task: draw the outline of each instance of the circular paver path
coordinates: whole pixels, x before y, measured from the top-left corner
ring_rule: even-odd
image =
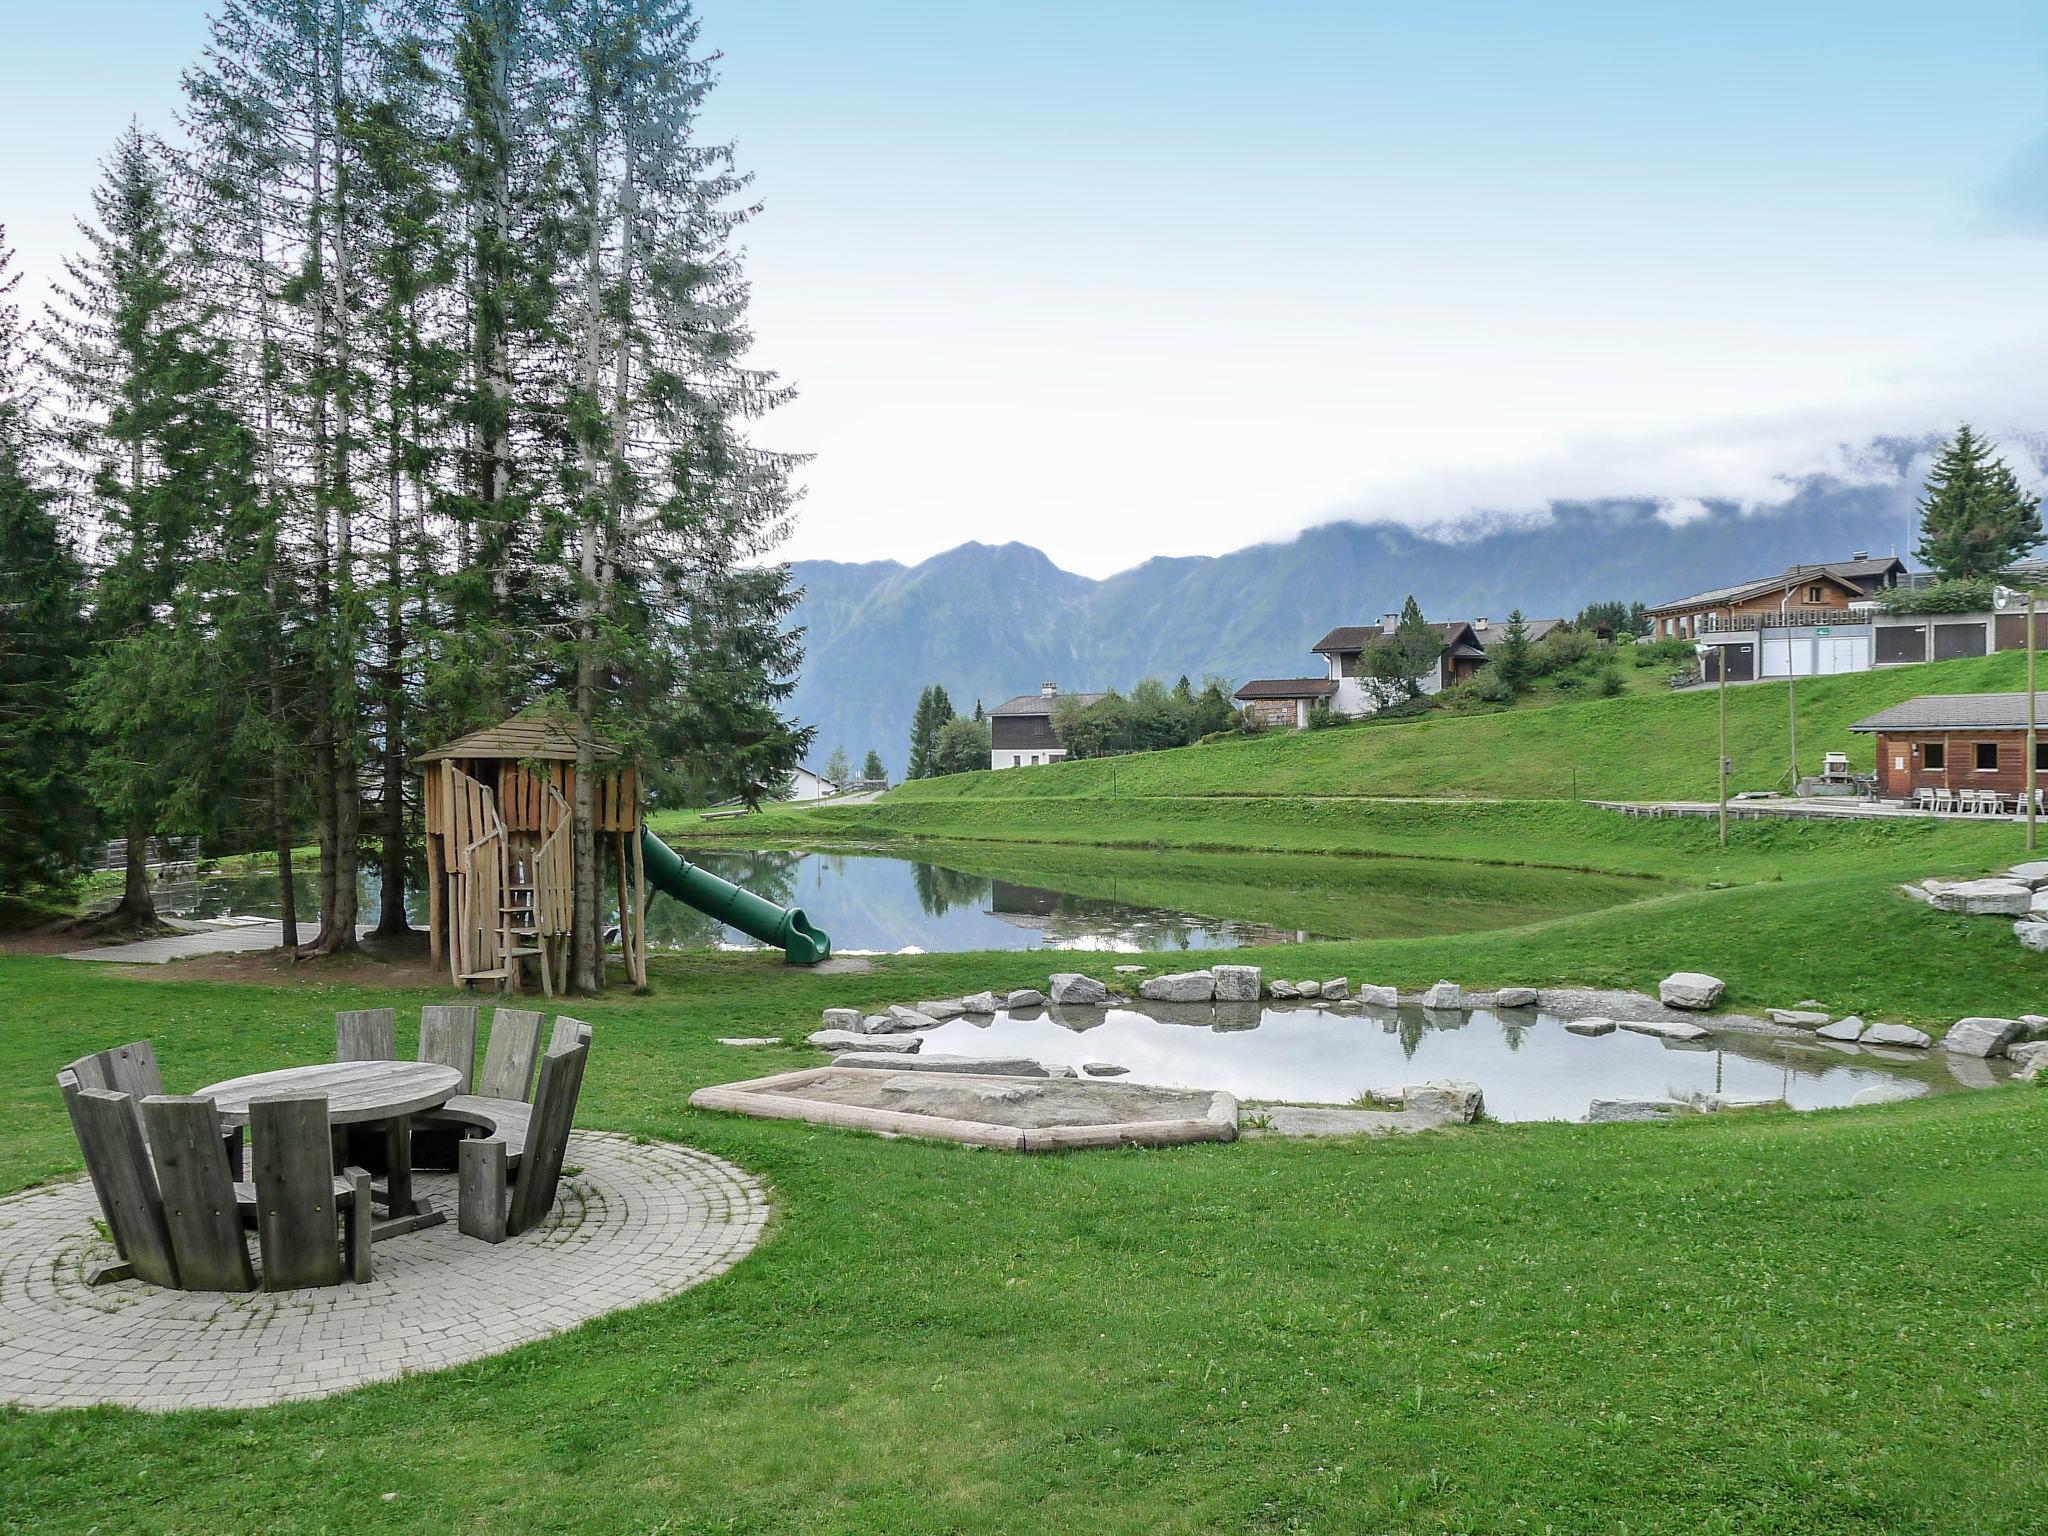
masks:
[[[445,1368],[566,1330],[607,1312],[668,1297],[727,1270],[758,1242],[770,1207],[755,1179],[722,1160],[684,1147],[580,1131],[571,1138],[562,1190],[548,1222],[498,1246],[461,1236],[453,1219],[457,1195],[453,1175],[421,1173],[415,1188],[451,1218],[447,1223],[376,1244],[370,1283],[272,1293],[209,1293],[166,1290],[131,1280],[90,1289],[83,1279],[86,1263],[113,1256],[94,1227],[99,1208],[85,1179],[29,1190],[0,1201],[0,1400],[43,1409],[109,1403],[156,1410],[255,1406],[318,1397],[414,1372]]]

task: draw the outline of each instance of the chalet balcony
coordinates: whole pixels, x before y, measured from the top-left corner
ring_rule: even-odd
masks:
[[[1824,609],[1800,607],[1780,612],[1776,610],[1725,615],[1706,615],[1698,623],[1698,634],[1725,633],[1751,633],[1764,628],[1843,625],[1869,623],[1874,615],[1871,609]]]

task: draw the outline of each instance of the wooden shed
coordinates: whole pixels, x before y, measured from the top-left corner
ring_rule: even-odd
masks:
[[[2026,693],[1923,695],[1857,722],[1849,730],[1876,737],[1876,781],[1879,797],[1903,802],[1923,789],[1991,791],[2002,796],[2023,796],[2027,780]],[[2037,737],[2035,749],[2037,782],[2048,780],[2048,693],[2036,697]]]
[[[571,724],[536,711],[519,715],[420,754],[415,765],[423,780],[431,954],[462,984],[496,981],[503,990],[518,990],[526,961],[535,961],[542,989],[551,996],[564,979],[574,908],[574,867],[571,826],[578,749]],[[595,828],[600,868],[610,848],[617,895],[621,949],[634,984],[645,985],[645,880],[640,841],[642,806],[636,768],[610,743],[594,744],[601,775],[595,787]]]

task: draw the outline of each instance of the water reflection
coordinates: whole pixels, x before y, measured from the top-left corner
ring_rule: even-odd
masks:
[[[1685,1044],[1625,1031],[1589,1038],[1565,1031],[1562,1019],[1535,1010],[1452,1012],[1407,1007],[1342,1013],[1304,1006],[1244,1004],[1030,1010],[989,1019],[951,1021],[930,1032],[926,1051],[1029,1056],[1078,1068],[1090,1061],[1128,1067],[1129,1080],[1177,1087],[1223,1089],[1248,1099],[1343,1104],[1364,1092],[1440,1077],[1467,1078],[1483,1087],[1488,1114],[1500,1120],[1579,1119],[1593,1098],[1649,1095],[1684,1099],[1708,1091],[1736,1097],[1781,1098],[1800,1109],[1847,1105],[1862,1088],[1887,1083],[1917,1094],[1989,1085],[2009,1075],[2002,1064],[1971,1061],[1960,1073],[1945,1052],[1841,1052],[1815,1040],[1728,1033]]]
[[[690,850],[694,863],[779,905],[801,905],[842,951],[1048,949],[1128,953],[1202,951],[1330,938],[1393,937],[1478,931],[1604,907],[1655,893],[1651,882],[1573,872],[1497,868],[1430,860],[1204,854],[1005,847],[1000,850],[934,854],[856,849],[810,851]],[[158,904],[167,914],[187,917],[278,916],[277,882],[272,874],[215,874],[163,883]],[[648,922],[651,943],[669,948],[750,947],[756,942],[671,899],[654,895]],[[317,920],[314,873],[308,868],[296,875],[301,920]],[[378,911],[377,873],[365,870],[359,898],[366,921]],[[426,896],[411,889],[406,906],[415,925],[426,921]]]

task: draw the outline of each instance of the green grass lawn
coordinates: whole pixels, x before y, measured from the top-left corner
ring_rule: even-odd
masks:
[[[1094,958],[1021,953],[883,957],[868,975],[817,976],[756,955],[655,956],[652,991],[578,1003],[598,1031],[580,1121],[711,1150],[767,1180],[778,1212],[762,1247],[715,1283],[474,1365],[274,1411],[173,1415],[0,1412],[0,1528],[61,1531],[1586,1532],[1932,1533],[2048,1530],[2048,1091],[2027,1084],[1850,1112],[1744,1114],[1649,1126],[1494,1125],[1396,1141],[1275,1142],[1028,1158],[691,1112],[693,1088],[818,1060],[798,1045],[738,1052],[717,1035],[803,1036],[820,1010],[1027,984]],[[1274,972],[1399,983],[1653,985],[1681,966],[1722,974],[1739,1009],[1798,1001],[1939,1028],[1963,1013],[2048,1011],[2048,961],[2015,945],[2005,922],[1940,915],[1896,892],[1902,878],[1991,870],[2021,854],[2010,825],[1738,822],[1723,850],[1710,822],[1634,821],[1553,799],[1490,800],[1515,761],[1606,765],[1585,793],[1680,792],[1710,699],[1644,696],[1126,758],[1112,798],[1104,763],[940,782],[859,807],[775,811],[739,824],[663,817],[663,834],[775,844],[849,839],[1080,891],[1109,878],[1132,900],[1197,909],[1205,892],[1262,914],[1338,909],[1400,884],[1406,858],[1464,861],[1456,899],[1520,890],[1524,922],[1242,952]],[[328,1055],[334,1008],[433,1000],[323,981],[316,969],[290,987],[195,983],[53,960],[0,959],[0,1190],[75,1173],[78,1162],[51,1075],[80,1052],[148,1033],[173,1088]],[[2007,658],[1801,686],[1822,736],[1937,673],[1961,686],[2000,686]],[[1750,757],[1762,761],[1782,688],[1732,693]],[[1541,893],[1571,870],[1629,899],[1579,905]],[[1281,855],[1231,874],[1227,850]]]
[[[872,976],[815,977],[751,955],[658,960],[655,994],[582,1004],[598,1031],[583,1122],[687,1142],[739,1162],[770,1182],[778,1212],[764,1246],[712,1285],[471,1366],[277,1410],[176,1415],[0,1413],[0,1528],[57,1531],[1403,1531],[1940,1532],[2039,1529],[2048,1512],[2048,1352],[2040,1347],[2048,1257],[2048,1093],[2017,1087],[1856,1112],[1707,1119],[1673,1126],[1515,1126],[1381,1143],[1270,1143],[1031,1159],[700,1114],[683,1107],[693,1086],[808,1058],[717,1047],[714,1035],[801,1029],[825,1003],[866,1003],[1038,976],[1044,960],[1013,956],[890,958]],[[317,1059],[331,1046],[331,1008],[412,999],[348,989],[168,984],[54,960],[0,963],[0,1186],[14,1188],[76,1167],[50,1072],[79,1051],[148,1030],[177,1089],[233,1069]]]

